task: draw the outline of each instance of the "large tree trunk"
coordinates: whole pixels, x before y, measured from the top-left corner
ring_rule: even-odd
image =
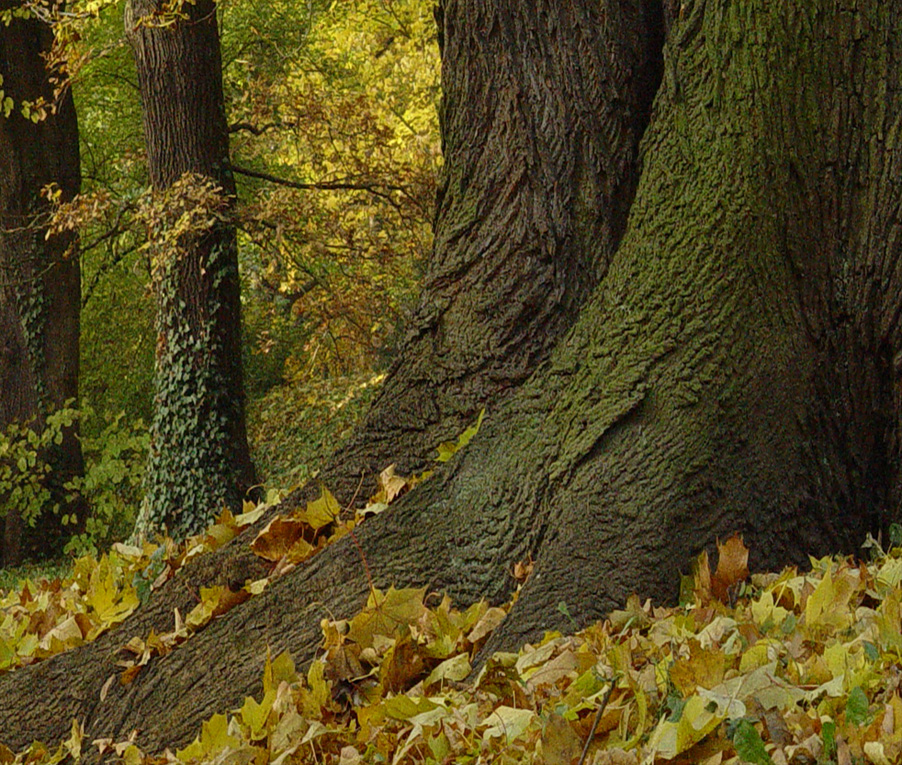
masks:
[[[210,0],[185,3],[180,12],[186,16],[173,22],[163,0],[132,0],[127,7],[126,27],[136,60],[151,181],[172,221],[165,219],[156,236],[153,267],[158,337],[155,374],[155,409],[145,505],[138,525],[141,532],[164,527],[177,538],[204,528],[225,506],[239,510],[245,493],[255,482],[247,441],[240,345],[240,305],[236,234],[231,216],[236,187],[229,168],[228,131],[223,100],[221,62],[215,4]],[[213,181],[223,198],[209,214],[212,221],[204,230],[190,231],[173,240],[166,225],[192,213],[193,199],[162,194],[190,175],[193,179]]]
[[[70,91],[55,98],[44,60],[54,42],[50,26],[36,19],[14,18],[9,25],[0,24],[0,91],[14,103],[8,116],[0,115],[0,432],[13,422],[27,424],[38,433],[44,428],[46,416],[78,396],[80,279],[77,243],[72,235],[45,237],[50,204],[40,196],[44,186],[56,183],[65,202],[79,192],[81,180],[76,116]],[[60,514],[51,511],[54,504],[63,512],[81,514],[81,502],[71,504],[62,485],[83,471],[82,453],[75,428],[65,430],[63,441],[42,456],[52,470],[46,484],[51,500],[35,526],[28,526],[16,506],[0,506],[0,530],[0,566],[15,564],[26,557],[60,552],[64,535]],[[56,109],[36,123],[22,114],[22,106],[42,100]],[[9,0],[0,3],[0,10],[8,10],[22,3]]]
[[[421,470],[434,460],[436,446],[469,427],[484,407],[495,407],[533,373],[576,319],[581,306],[603,275],[622,235],[638,177],[638,144],[647,123],[662,68],[663,15],[660,0],[636,0],[605,4],[588,0],[446,0],[436,14],[442,55],[442,144],[446,167],[437,198],[434,249],[410,329],[386,381],[360,429],[339,450],[323,477],[339,498],[349,502],[364,478],[364,498],[381,469],[395,462],[403,475]]]
[[[633,591],[671,601],[689,556],[734,531],[744,532],[757,568],[805,561],[807,555],[852,550],[898,514],[899,339],[902,176],[902,104],[896,94],[902,73],[902,8],[879,1],[791,3],[708,1],[685,4],[667,39],[663,77],[643,146],[642,172],[623,237],[570,329],[528,380],[489,412],[481,431],[463,453],[391,509],[358,528],[359,549],[346,538],[221,618],[98,704],[100,686],[113,671],[109,651],[154,624],[166,626],[172,606],[184,607],[198,582],[239,580],[253,571],[245,537],[168,583],[145,612],[96,644],[0,679],[0,730],[19,724],[11,743],[64,736],[66,715],[85,717],[92,735],[123,736],[140,727],[139,741],[150,748],[182,743],[196,734],[200,720],[258,690],[266,646],[309,660],[318,642],[320,617],[345,618],[361,606],[368,588],[362,551],[377,585],[424,585],[451,593],[462,605],[483,597],[502,601],[512,592],[511,564],[532,555],[536,570],[488,649],[510,648],[563,624],[560,601],[580,625],[595,620]],[[563,3],[546,8],[542,41],[557,40],[554,51],[577,39],[551,35],[575,4]],[[451,37],[470,33],[445,3],[445,55],[466,55],[473,44],[456,47]],[[495,39],[499,28],[487,25],[484,37]]]

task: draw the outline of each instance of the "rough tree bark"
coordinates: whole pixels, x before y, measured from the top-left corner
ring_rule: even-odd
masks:
[[[667,36],[662,77],[642,148],[641,174],[624,233],[573,325],[516,391],[491,408],[481,430],[464,452],[390,510],[360,526],[357,536],[377,585],[424,585],[449,592],[460,603],[510,596],[510,564],[532,555],[536,569],[488,650],[513,647],[549,628],[570,628],[556,606],[563,600],[579,625],[595,620],[632,592],[672,601],[688,557],[733,531],[743,532],[757,568],[804,562],[807,555],[851,550],[897,515],[899,492],[900,339],[902,130],[902,7],[877,0],[815,0],[802,4],[701,0],[685,3]],[[168,583],[143,612],[93,645],[1,678],[0,731],[13,730],[12,745],[65,736],[65,717],[82,716],[93,735],[125,736],[137,727],[146,748],[180,744],[197,734],[199,721],[258,690],[266,646],[308,660],[319,641],[319,618],[350,616],[364,601],[368,583],[356,545],[344,539],[219,620],[100,703],[99,688],[113,671],[110,651],[191,602],[190,590],[201,582],[239,580],[253,571],[245,537]],[[454,43],[468,34],[466,5],[447,0],[444,4],[445,56],[467,55],[475,43]],[[540,15],[523,0],[520,17],[544,26],[532,44],[539,45],[580,2],[549,4]],[[626,33],[609,13],[597,21],[599,46]],[[548,54],[558,56],[571,39],[561,35]],[[481,38],[495,38],[503,27],[489,24]],[[546,82],[536,75],[525,81],[542,92]]]
[[[164,195],[181,179],[213,182],[223,196],[205,229],[190,231],[173,239],[167,232],[168,219],[152,234],[158,237],[153,265],[158,337],[155,371],[155,409],[145,505],[138,524],[141,532],[166,527],[173,536],[181,537],[204,528],[226,506],[239,511],[246,491],[255,483],[247,441],[240,345],[240,298],[235,225],[230,219],[235,197],[235,184],[229,168],[228,132],[223,99],[220,47],[215,4],[210,0],[185,3],[173,24],[173,6],[160,0],[130,0],[126,13],[126,31],[134,52],[141,95],[150,177],[154,190],[160,193],[166,213],[192,213],[193,198]]]
[[[50,26],[36,19],[14,18],[9,25],[0,24],[0,91],[14,104],[6,117],[0,109],[0,432],[13,422],[28,424],[38,433],[43,429],[47,415],[78,396],[80,277],[77,243],[72,235],[45,237],[50,204],[40,196],[42,188],[54,182],[60,189],[62,202],[70,200],[81,188],[77,117],[69,90],[56,98],[44,60],[54,42]],[[44,512],[34,527],[27,526],[17,508],[9,506],[0,522],[0,566],[16,564],[26,557],[59,552],[64,536],[59,513]],[[81,448],[75,427],[65,431],[63,441],[43,457],[52,470],[47,485],[53,503],[66,513],[82,514],[81,501],[68,501],[63,485],[84,470]],[[36,123],[22,114],[23,104],[42,102],[56,109]],[[22,5],[17,0],[0,1],[0,12]]]
[[[446,170],[440,185],[435,216],[435,244],[411,327],[386,381],[362,425],[334,457],[322,477],[341,500],[370,495],[374,477],[390,463],[407,475],[423,469],[434,459],[436,446],[469,427],[483,408],[497,406],[533,372],[576,319],[581,306],[604,273],[622,235],[638,177],[638,149],[660,76],[664,16],[659,2],[593,3],[453,1],[440,6],[436,15],[442,59],[442,146]]]

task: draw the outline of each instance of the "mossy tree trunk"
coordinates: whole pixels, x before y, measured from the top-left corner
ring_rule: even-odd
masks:
[[[163,0],[131,0],[126,11],[126,26],[137,66],[150,175],[161,209],[153,237],[153,267],[158,336],[155,372],[155,409],[145,505],[138,524],[141,532],[165,527],[173,536],[181,537],[204,528],[226,506],[239,510],[245,493],[255,482],[247,441],[240,346],[240,303],[236,235],[232,214],[236,187],[229,169],[228,132],[223,99],[220,47],[215,4],[210,0],[183,4],[178,18]],[[183,231],[174,228],[194,216],[194,224]],[[212,196],[204,191],[204,183],[211,183],[219,192]]]
[[[256,575],[246,535],[170,582],[134,620],[92,645],[0,679],[0,727],[19,724],[12,744],[65,736],[67,715],[85,717],[92,735],[125,736],[140,727],[139,741],[151,749],[185,742],[197,733],[200,720],[258,691],[266,647],[309,660],[320,641],[319,619],[348,617],[363,605],[368,585],[361,550],[377,585],[419,585],[449,592],[462,606],[479,598],[506,600],[514,588],[511,565],[532,556],[536,569],[488,650],[514,647],[550,628],[571,628],[558,608],[562,601],[578,624],[590,623],[634,592],[672,602],[690,556],[737,530],[745,535],[756,568],[806,562],[807,556],[858,549],[867,532],[878,533],[898,516],[902,285],[902,240],[898,225],[902,203],[902,7],[877,0],[814,0],[804,4],[709,0],[685,3],[667,34],[661,82],[640,151],[640,175],[623,236],[605,264],[598,263],[577,317],[527,378],[502,400],[490,402],[483,427],[465,451],[383,514],[360,526],[354,540],[341,540],[144,670],[128,689],[114,685],[104,703],[95,702],[112,669],[111,649],[154,625],[165,628],[173,607],[188,608],[197,585]],[[454,34],[497,40],[505,26],[466,26],[475,16],[450,16],[458,3],[444,3],[444,55],[470,56],[476,43],[455,46]],[[558,57],[579,40],[553,21],[572,12],[575,3],[550,4],[541,18],[550,25],[531,42]],[[496,121],[473,119],[474,141]],[[489,278],[470,285],[473,291],[494,289]],[[534,92],[527,87],[517,102],[524,110]],[[609,13],[592,22],[603,28],[618,16]],[[446,200],[456,176],[451,153]],[[494,241],[508,242],[502,217]],[[452,239],[439,216],[438,240]],[[525,79],[542,93],[543,77]],[[598,209],[578,226],[608,214]]]
[[[495,407],[533,373],[577,318],[581,306],[603,275],[622,235],[638,178],[638,149],[660,76],[664,15],[659,0],[641,0],[604,4],[591,0],[445,0],[436,13],[442,59],[442,146],[446,170],[440,185],[435,216],[435,243],[417,308],[391,371],[364,423],[335,456],[323,477],[343,501],[350,501],[364,479],[362,496],[367,496],[377,474],[391,462],[407,475],[427,467],[439,443],[454,438],[472,423],[484,407]]]
[[[78,396],[80,283],[77,242],[72,235],[46,236],[50,204],[40,194],[45,185],[57,184],[62,202],[70,200],[79,191],[81,182],[77,120],[70,91],[56,97],[44,61],[54,41],[50,26],[34,18],[13,18],[8,25],[0,24],[0,191],[0,432],[14,422],[42,431],[46,416]],[[61,552],[66,530],[61,527],[62,515],[82,515],[82,501],[69,499],[63,485],[83,471],[82,454],[75,427],[63,431],[63,440],[41,456],[52,471],[44,484],[50,496],[35,526],[26,524],[20,509],[0,496],[0,550],[0,565],[15,564],[25,558]],[[47,115],[35,123],[23,114],[23,107],[44,102]],[[23,4],[7,0],[0,3],[0,11],[8,11]],[[2,102],[9,97],[10,111],[4,116]]]

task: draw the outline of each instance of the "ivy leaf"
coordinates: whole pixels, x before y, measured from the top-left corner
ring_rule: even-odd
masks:
[[[743,718],[736,727],[733,736],[733,743],[737,753],[743,761],[755,765],[775,765],[772,759],[766,752],[763,740],[754,725]]]
[[[848,723],[857,726],[863,725],[868,721],[869,702],[866,695],[860,686],[855,686],[850,693],[846,705],[846,719]]]

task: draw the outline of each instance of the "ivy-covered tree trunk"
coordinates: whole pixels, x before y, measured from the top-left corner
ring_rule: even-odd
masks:
[[[155,410],[145,504],[139,522],[139,532],[165,527],[172,536],[181,537],[204,528],[226,506],[239,510],[245,493],[255,482],[247,443],[240,343],[240,299],[235,225],[231,218],[236,188],[229,169],[228,134],[223,98],[220,48],[215,5],[211,0],[198,0],[175,9],[160,0],[131,0],[127,7],[126,26],[137,66],[151,181],[156,194],[159,217],[155,222],[152,271],[157,304],[157,342],[155,376]]]
[[[672,601],[691,555],[736,531],[743,532],[756,568],[806,562],[808,555],[857,550],[867,532],[878,533],[899,516],[902,317],[902,131],[902,6],[880,0],[813,0],[803,3],[700,1],[683,3],[667,34],[659,88],[640,150],[640,176],[623,235],[595,276],[573,323],[515,391],[489,404],[484,426],[464,451],[392,507],[205,628],[178,649],[148,666],[128,688],[113,684],[104,703],[95,701],[113,671],[111,652],[134,635],[171,624],[171,608],[189,608],[198,585],[257,576],[245,535],[168,583],[136,617],[95,644],[0,679],[0,729],[14,729],[13,745],[66,736],[65,716],[87,718],[91,735],[125,737],[136,728],[146,749],[185,743],[211,713],[235,708],[245,695],[259,691],[265,651],[291,650],[297,661],[310,660],[320,642],[320,618],[346,618],[360,608],[368,593],[368,572],[378,587],[417,585],[449,592],[461,606],[483,597],[499,602],[513,593],[512,564],[531,557],[536,567],[488,650],[514,647],[548,629],[571,627],[559,604],[582,626],[604,614],[632,593]],[[506,39],[563,59],[580,40],[563,21],[578,3],[549,4],[540,15],[524,1],[514,19],[541,18],[545,27],[526,40],[478,12],[484,7],[445,0],[443,25],[445,57],[479,55],[477,40]],[[468,123],[475,142],[503,117],[477,89],[448,110],[484,97],[486,113]],[[611,1],[591,23],[620,39],[616,21],[625,4]],[[514,116],[545,91],[546,77],[525,77]],[[506,272],[499,267],[469,287],[489,293]],[[453,239],[454,221],[439,217],[438,241]],[[501,217],[489,242],[506,242],[509,219]],[[580,228],[608,214],[598,208],[573,223]],[[614,69],[623,64],[613,46],[602,60]],[[562,74],[554,86],[566,93],[571,81]],[[455,154],[449,155],[448,177],[455,179]],[[514,258],[507,268],[533,274]]]
[[[46,236],[50,204],[40,193],[49,183],[58,186],[61,201],[68,201],[81,189],[77,120],[70,91],[55,97],[45,62],[54,40],[50,26],[34,18],[13,17],[8,24],[0,23],[0,259],[0,433],[14,422],[41,433],[47,416],[78,396],[80,283],[77,243],[73,235]],[[14,486],[0,487],[0,565],[16,564],[24,558],[60,552],[65,532],[60,523],[64,515],[82,515],[82,502],[68,498],[63,484],[83,472],[83,458],[75,427],[62,430],[62,442],[39,450],[39,458],[52,472],[34,485],[34,496],[13,496]],[[0,14],[21,7],[21,1],[0,1]],[[25,514],[43,509],[36,523],[26,523]],[[12,465],[9,477],[23,477],[19,465]]]

